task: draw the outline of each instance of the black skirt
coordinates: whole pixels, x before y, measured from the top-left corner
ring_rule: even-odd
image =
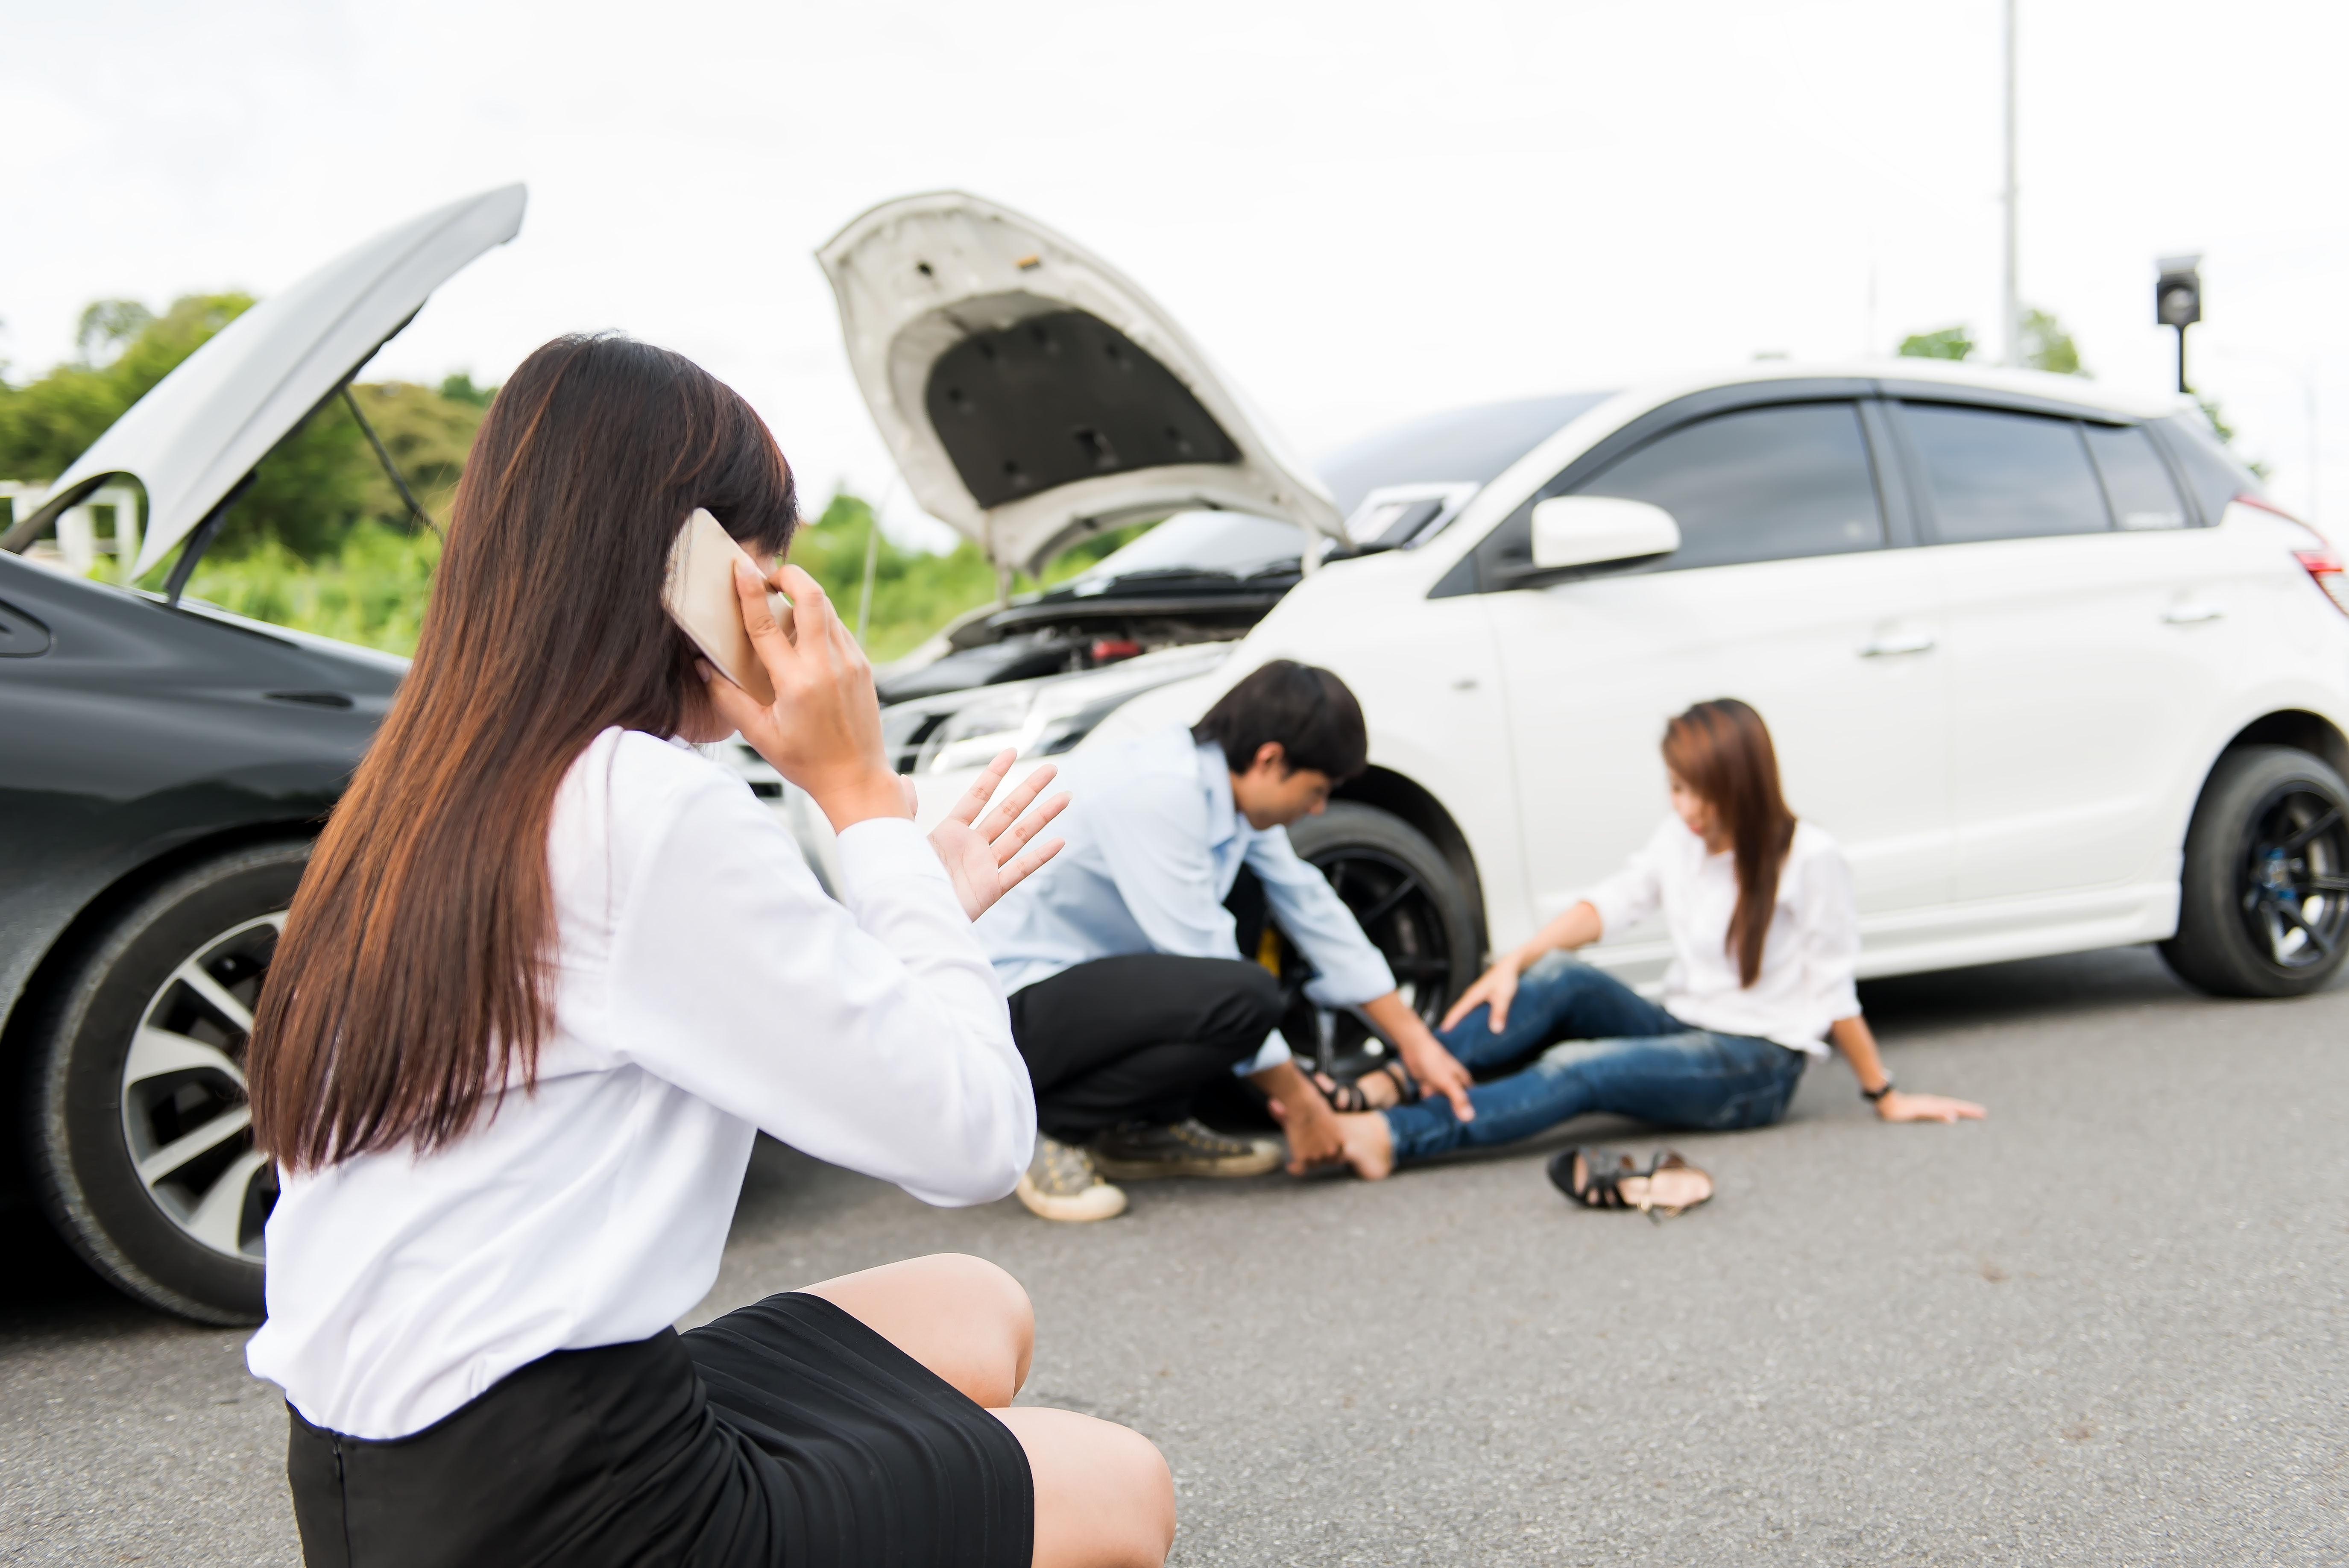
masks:
[[[680,1335],[668,1330],[639,1343],[553,1354],[523,1367],[431,1428],[398,1440],[360,1440],[314,1426],[292,1411],[287,1475],[309,1568],[667,1564],[686,1568],[1029,1567],[1032,1555],[1033,1486],[1023,1449],[1007,1426],[846,1312],[822,1298],[797,1293],[775,1295]]]

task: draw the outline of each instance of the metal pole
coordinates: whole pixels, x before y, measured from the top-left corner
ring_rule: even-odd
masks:
[[[372,424],[367,420],[353,393],[350,383],[346,382],[341,389],[341,395],[351,414],[375,452],[384,471],[392,482],[414,520],[422,522],[437,537],[442,536],[438,525],[412,492]]]
[[[2186,350],[2187,326],[2181,323],[2176,327],[2178,342],[2177,361],[2177,390],[2181,395],[2190,395],[2190,388],[2188,381]]]
[[[2018,202],[2016,109],[2017,45],[2016,0],[2004,0],[2004,102],[2003,106],[2004,161],[2003,213],[2004,219],[2002,320],[2003,341],[2002,364],[2019,368],[2023,361],[2018,274]]]
[[[2317,377],[2320,371],[2322,360],[2313,359],[2304,384],[2306,410],[2309,473],[2307,493],[2307,519],[2313,526],[2319,515],[2320,464],[2321,452],[2319,437]]]
[[[877,514],[868,514],[868,539],[864,562],[862,586],[856,628],[856,639],[860,647],[864,644],[876,574],[878,544],[880,535]]]

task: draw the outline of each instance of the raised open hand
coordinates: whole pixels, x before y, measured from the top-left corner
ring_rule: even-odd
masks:
[[[1037,797],[1058,772],[1050,763],[1035,768],[983,821],[979,819],[1018,755],[1009,748],[999,754],[928,836],[968,917],[974,919],[1061,849],[1064,841],[1054,838],[1029,846],[1033,837],[1070,803],[1065,790],[1036,805]]]

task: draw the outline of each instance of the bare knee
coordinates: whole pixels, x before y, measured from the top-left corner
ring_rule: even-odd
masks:
[[[1024,1383],[1033,1356],[1033,1310],[1022,1288],[1008,1272],[986,1260],[961,1254],[937,1254],[889,1264],[802,1287],[847,1311],[980,1405],[992,1408],[1008,1405]]]
[[[936,1270],[936,1293],[938,1300],[954,1303],[957,1310],[968,1314],[972,1324],[983,1324],[989,1340],[999,1345],[1002,1362],[1008,1370],[1009,1385],[1001,1389],[1001,1399],[983,1398],[978,1402],[988,1406],[1007,1405],[1024,1385],[1032,1361],[1035,1329],[1033,1304],[1016,1277],[992,1262],[967,1254],[936,1254],[916,1261]]]
[[[1121,1567],[1129,1561],[1136,1568],[1160,1568],[1172,1546],[1176,1530],[1176,1500],[1170,1469],[1158,1448],[1140,1433],[1123,1427],[1112,1427],[1115,1437],[1112,1445],[1120,1490],[1127,1497],[1131,1535],[1125,1548],[1132,1555],[1117,1560]]]
[[[994,1413],[1015,1431],[1029,1457],[1036,1498],[1034,1568],[1161,1568],[1176,1532],[1175,1500],[1170,1471],[1162,1455],[1149,1439],[1130,1428],[1063,1410],[1017,1407]]]

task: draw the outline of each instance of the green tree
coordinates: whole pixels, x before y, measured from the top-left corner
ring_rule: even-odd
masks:
[[[96,364],[111,358],[122,347],[134,340],[153,320],[152,313],[141,302],[127,300],[93,301],[78,320],[76,341],[83,362]]]
[[[2075,342],[2054,313],[2033,307],[2026,309],[2022,325],[2024,366],[2057,374],[2086,376]],[[1899,356],[1958,361],[1971,360],[1979,347],[1963,324],[1909,336],[1901,341]]]
[[[1962,361],[1971,358],[1976,347],[1964,326],[1959,325],[1927,333],[1910,335],[1903,339],[1897,353],[1902,357]]]
[[[54,479],[160,379],[254,303],[249,295],[183,296],[159,317],[136,301],[95,301],[82,315],[77,337],[78,357],[23,388],[0,380],[0,476],[39,481]],[[369,517],[407,528],[409,514],[345,406],[336,399],[316,410],[258,464],[254,485],[230,512],[213,550],[232,561],[270,541],[303,559],[333,557],[353,524]],[[442,512],[492,394],[460,372],[437,389],[401,383],[361,384],[353,392],[429,509]]]
[[[494,386],[483,388],[475,385],[469,371],[454,372],[444,378],[438,389],[442,398],[486,410],[499,389]]]
[[[440,548],[434,535],[413,528],[408,510],[340,398],[328,400],[269,453],[189,582],[188,592],[243,615],[405,653],[411,652]],[[22,387],[0,378],[0,477],[52,480],[162,377],[254,303],[248,296],[186,296],[158,317],[134,301],[98,301],[82,315],[76,358]],[[943,555],[905,548],[886,536],[865,501],[843,490],[795,536],[790,558],[817,577],[852,626],[857,621],[868,540],[875,546],[874,588],[866,613],[868,649],[880,661],[902,656],[958,615],[996,599],[998,576],[977,546],[965,540]],[[497,393],[460,370],[433,386],[395,381],[354,384],[351,394],[429,514],[443,522],[484,414]],[[1064,580],[1142,532],[1144,525],[1104,532],[1054,558],[1040,580],[1019,576],[1016,591]]]
[[[2053,313],[2033,307],[2025,311],[2023,322],[2023,362],[2027,367],[2056,374],[2087,377],[2075,340]]]

